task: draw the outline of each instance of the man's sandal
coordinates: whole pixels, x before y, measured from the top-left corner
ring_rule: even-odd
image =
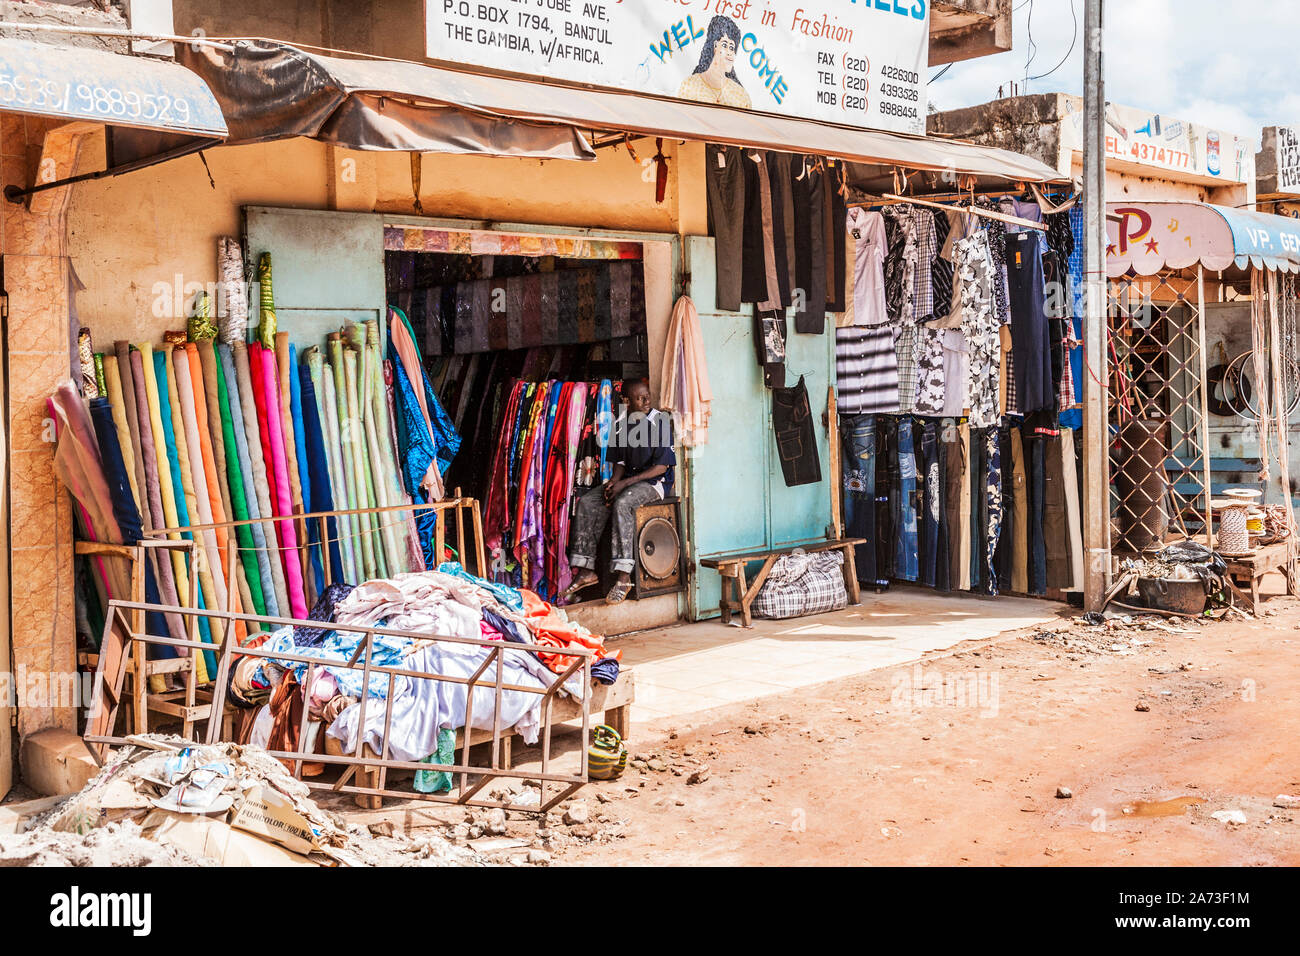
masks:
[[[622,603],[629,595],[633,587],[632,582],[615,584],[608,593],[606,597],[606,603],[609,605],[616,605]]]

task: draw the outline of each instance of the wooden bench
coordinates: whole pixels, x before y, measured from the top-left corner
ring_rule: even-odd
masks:
[[[839,550],[844,554],[843,572],[850,605],[861,603],[853,547],[866,541],[861,538],[845,538],[779,549],[700,559],[699,564],[703,567],[717,570],[723,579],[720,606],[723,624],[730,623],[732,612],[739,612],[744,627],[751,627],[751,606],[766,580],[777,558],[799,550],[811,553]],[[747,582],[746,565],[763,560],[763,566],[751,582]],[[730,587],[733,596],[727,595]]]
[[[1296,568],[1288,562],[1286,541],[1257,548],[1253,554],[1235,558],[1226,558],[1228,576],[1242,584],[1249,584],[1250,599],[1252,603],[1251,611],[1257,610],[1260,598],[1259,588],[1262,578],[1273,571],[1281,571],[1286,581],[1288,595],[1296,595],[1300,592],[1297,588]]]

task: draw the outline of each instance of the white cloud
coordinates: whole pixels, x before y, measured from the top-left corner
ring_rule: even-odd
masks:
[[[1276,0],[1269,4],[1227,4],[1217,0],[1111,0],[1106,6],[1105,56],[1107,99],[1115,103],[1220,128],[1258,141],[1262,126],[1300,122],[1300,85],[1293,81],[1297,28],[1300,23],[1300,0]],[[1001,87],[1008,96],[1014,82],[1021,93],[1082,92],[1084,0],[1017,0],[1014,15],[1014,46],[1010,52],[956,64],[930,87],[931,102],[941,111],[995,100]]]

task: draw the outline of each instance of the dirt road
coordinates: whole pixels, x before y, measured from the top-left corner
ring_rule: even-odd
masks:
[[[632,750],[665,770],[631,768],[616,782],[592,784],[582,793],[593,814],[606,816],[603,840],[571,840],[555,853],[554,864],[1185,865],[1300,864],[1300,810],[1274,807],[1275,797],[1300,793],[1300,601],[1275,596],[1260,621],[1091,628],[1076,623],[1059,633],[1023,632],[907,666],[692,717],[692,724],[634,740]],[[707,764],[707,780],[688,785],[688,770]],[[1212,813],[1236,810],[1246,823],[1221,822]]]

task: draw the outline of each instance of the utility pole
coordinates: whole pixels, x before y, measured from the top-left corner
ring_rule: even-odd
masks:
[[[1085,559],[1085,609],[1100,612],[1110,577],[1110,513],[1108,415],[1106,231],[1105,99],[1103,65],[1103,0],[1085,0],[1084,31],[1084,130],[1083,143],[1085,219],[1085,289],[1083,449],[1083,512]]]

